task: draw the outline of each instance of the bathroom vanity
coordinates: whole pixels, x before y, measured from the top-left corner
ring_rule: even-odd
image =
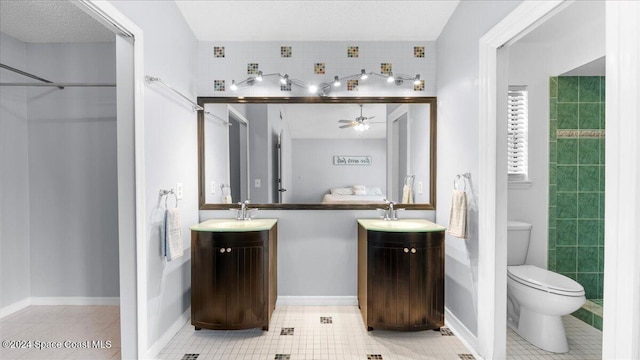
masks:
[[[358,261],[357,290],[359,306],[364,323],[368,330],[381,329],[412,331],[438,329],[444,325],[444,227],[422,219],[406,219],[394,221],[388,221],[377,219],[358,219]]]
[[[260,327],[264,330],[268,330],[270,319],[275,306],[277,294],[277,219],[238,220],[230,219],[211,219],[190,228],[191,232],[191,322],[197,331],[203,328],[215,330],[243,329]]]

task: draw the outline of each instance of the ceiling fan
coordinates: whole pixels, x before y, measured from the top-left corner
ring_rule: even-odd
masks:
[[[362,111],[363,113],[363,106],[364,105],[360,104],[360,115],[353,120],[338,120],[339,123],[346,123],[346,125],[339,126],[340,129],[353,128],[358,131],[364,131],[369,129],[369,124],[380,123],[385,123],[383,122],[370,122],[371,119],[375,118],[375,116],[368,117],[364,117]]]

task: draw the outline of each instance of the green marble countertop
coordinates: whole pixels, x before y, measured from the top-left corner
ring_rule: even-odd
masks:
[[[260,231],[270,230],[276,223],[278,219],[257,219],[247,220],[225,219],[210,219],[189,228],[193,231],[218,232],[237,232]]]

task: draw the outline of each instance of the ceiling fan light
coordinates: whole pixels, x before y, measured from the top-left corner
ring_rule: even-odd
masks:
[[[258,81],[263,81],[263,75],[262,71],[258,71],[258,73],[255,79]]]
[[[421,75],[417,74],[414,80],[414,85],[420,85],[421,83],[420,76]]]
[[[235,82],[235,80],[232,80],[232,82],[230,88],[230,89],[234,91],[238,89],[238,87]]]
[[[361,69],[360,79],[365,80],[368,78],[368,74],[366,73],[365,69]]]
[[[308,87],[309,91],[309,92],[313,93],[317,92],[318,89],[316,85],[311,85]]]
[[[284,85],[287,85],[288,84],[289,76],[286,74],[280,78],[280,82]]]
[[[337,87],[341,85],[341,83],[338,76],[335,76],[334,79],[333,86]]]

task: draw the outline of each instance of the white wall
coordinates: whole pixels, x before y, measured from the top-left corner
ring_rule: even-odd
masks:
[[[191,105],[160,86],[150,85],[145,87],[145,136],[146,239],[137,239],[147,243],[147,325],[148,330],[147,349],[161,347],[159,340],[168,340],[177,330],[171,326],[187,320],[183,315],[190,308],[190,234],[188,227],[198,222],[197,139],[196,115],[191,109]],[[195,101],[196,93],[198,43],[174,2],[166,1],[112,1],[113,5],[144,31],[144,66],[146,75],[157,76]],[[161,254],[161,242],[160,229],[162,225],[163,203],[159,203],[158,190],[175,188],[178,181],[184,184],[184,198],[180,202],[183,241],[185,250],[184,256],[174,261],[167,263]]]
[[[0,238],[0,310],[27,298],[30,296],[29,226],[29,191],[27,119],[27,107],[26,88],[12,87],[0,87],[0,169]],[[26,69],[26,47],[24,43],[0,32],[0,62],[19,69]],[[0,73],[0,82],[13,82],[24,81],[24,77],[4,69]]]
[[[520,1],[463,1],[458,6],[438,39],[437,51],[438,137],[438,153],[437,191],[438,201],[436,219],[438,223],[447,226],[450,207],[449,201],[452,189],[452,182],[456,175],[468,172],[471,174],[471,182],[467,187],[470,208],[468,214],[469,237],[466,241],[449,236],[446,239],[445,299],[447,308],[472,334],[477,335],[476,287],[478,250],[479,246],[477,204],[481,195],[477,193],[477,187],[474,182],[478,175],[478,108],[479,38],[516,7]]]
[[[291,203],[318,203],[322,201],[323,195],[329,193],[330,188],[341,187],[350,187],[354,185],[364,185],[368,187],[378,187],[384,192],[386,188],[386,167],[387,163],[386,148],[386,139],[292,139],[292,154],[293,180],[290,191]],[[347,156],[372,156],[372,165],[333,165],[333,159],[334,155]]]
[[[116,146],[116,88],[76,88],[68,87],[63,90],[55,88],[28,88],[29,169],[31,292],[33,297],[117,297],[119,293]],[[60,44],[27,44],[27,67],[29,71],[45,78],[66,82],[98,82],[115,83],[115,43],[87,43],[79,44],[64,43]]]
[[[529,94],[529,179],[532,183],[530,189],[510,189],[508,193],[508,219],[524,221],[532,224],[531,242],[526,263],[547,268],[548,234],[549,158],[549,77],[559,75],[605,55],[605,21],[604,2],[576,2],[562,12],[563,16],[577,21],[566,22],[555,28],[554,35],[541,38],[537,35],[533,40],[526,36],[509,48],[509,84],[514,85],[527,85]],[[540,28],[546,28],[549,24],[543,24]]]

